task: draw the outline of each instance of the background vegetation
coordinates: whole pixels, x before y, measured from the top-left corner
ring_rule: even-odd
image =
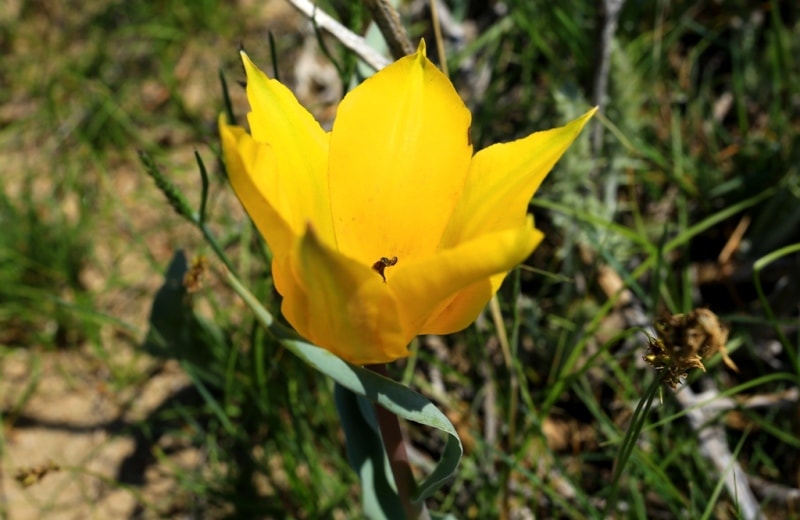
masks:
[[[215,273],[220,266],[199,230],[174,213],[147,174],[136,151],[143,151],[192,205],[199,207],[202,186],[195,150],[208,171],[207,230],[264,301],[277,309],[277,297],[270,288],[269,255],[231,194],[217,162],[216,115],[223,109],[222,70],[238,116],[245,111],[236,47],[241,44],[269,71],[273,38],[279,74],[323,122],[330,122],[347,77],[337,75],[306,22],[281,1],[48,2],[17,0],[0,5],[0,393],[2,477],[1,518],[73,517],[348,518],[359,516],[358,482],[347,465],[329,383],[284,351],[264,334]],[[768,517],[797,517],[800,480],[798,322],[800,283],[800,14],[795,2],[699,1],[648,2],[629,0],[622,9],[611,46],[607,96],[599,126],[584,133],[546,181],[531,208],[547,240],[500,290],[501,316],[487,315],[463,333],[444,338],[420,338],[417,357],[390,368],[394,375],[437,401],[457,426],[467,451],[456,479],[435,498],[433,508],[467,518],[746,517],[737,498],[726,491],[707,449],[710,434],[729,447]],[[604,18],[596,2],[454,2],[447,3],[455,21],[446,30],[450,74],[473,112],[472,138],[477,148],[563,123],[595,103]],[[642,360],[647,341],[640,333],[654,318],[708,306],[731,328],[729,346],[738,374],[711,359],[706,372],[692,371],[688,382],[707,412],[699,426],[688,420],[686,402],[666,389],[645,415],[622,476],[615,479],[614,464],[634,411],[657,375]],[[412,38],[432,39],[429,12],[419,1],[402,9]],[[411,428],[415,462],[423,469],[441,449],[441,440]],[[62,469],[24,490],[12,477],[50,460]],[[329,9],[353,27],[365,26],[366,13],[346,2]],[[189,293],[174,274],[184,261],[201,280]],[[353,63],[332,40],[324,39],[332,57],[346,73]]]

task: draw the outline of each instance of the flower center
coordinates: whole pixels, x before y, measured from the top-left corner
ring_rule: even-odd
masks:
[[[372,265],[372,269],[376,271],[383,279],[384,283],[386,283],[386,278],[384,272],[386,268],[396,265],[398,261],[398,257],[394,256],[390,258],[386,257],[382,257]]]

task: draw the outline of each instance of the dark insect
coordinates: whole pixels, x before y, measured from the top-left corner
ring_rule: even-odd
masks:
[[[385,284],[386,282],[386,278],[384,272],[386,268],[396,265],[399,259],[395,256],[390,258],[386,257],[382,257],[372,265],[372,269],[379,273],[382,278]]]

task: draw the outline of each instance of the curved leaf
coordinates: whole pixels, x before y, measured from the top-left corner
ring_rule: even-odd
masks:
[[[326,350],[306,342],[292,330],[276,321],[273,317],[230,271],[226,271],[226,278],[234,290],[253,311],[258,321],[285,347],[313,368],[329,376],[341,386],[378,404],[398,416],[410,421],[437,429],[447,434],[447,442],[441,458],[430,475],[418,484],[414,499],[418,501],[431,497],[454,472],[457,467],[463,452],[461,442],[453,425],[441,411],[427,398],[403,385],[364,368],[350,364]]]
[[[374,409],[369,401],[336,383],[334,396],[344,432],[349,463],[357,473],[362,484],[361,498],[364,515],[373,520],[405,520],[403,505],[399,498],[393,478],[390,464],[383,445],[378,427]]]

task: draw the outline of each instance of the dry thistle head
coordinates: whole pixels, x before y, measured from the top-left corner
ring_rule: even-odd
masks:
[[[649,348],[643,359],[656,369],[664,374],[664,383],[674,389],[690,368],[698,368],[705,371],[702,360],[719,352],[727,366],[734,370],[738,369],[728,356],[726,346],[728,331],[720,324],[716,315],[708,309],[697,309],[685,314],[677,314],[654,321],[654,326],[657,336],[649,339]]]

